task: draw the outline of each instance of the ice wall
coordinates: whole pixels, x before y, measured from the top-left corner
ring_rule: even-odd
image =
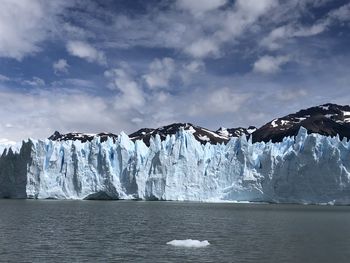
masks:
[[[287,137],[280,143],[253,143],[244,136],[231,139],[226,145],[222,144],[215,145],[209,144],[203,145],[196,141],[192,134],[183,130],[163,141],[157,136],[151,140],[149,148],[141,141],[132,142],[125,133],[121,133],[116,142],[109,140],[100,144],[98,137],[90,142],[82,143],[78,141],[49,141],[31,140],[23,143],[19,150],[15,152],[7,148],[0,158],[0,197],[19,198],[94,199],[134,199],[157,200],[225,201],[253,201],[311,203],[327,203],[350,204],[350,143],[345,140],[340,141],[338,137],[331,138],[315,134],[308,135],[305,129],[301,128],[296,138]]]

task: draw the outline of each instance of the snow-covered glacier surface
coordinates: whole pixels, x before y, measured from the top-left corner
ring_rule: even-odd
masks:
[[[70,141],[28,140],[19,145],[5,148],[0,160],[0,197],[13,198],[98,199],[188,200],[193,201],[248,201],[350,204],[350,143],[345,140],[340,141],[338,137],[327,137],[315,134],[309,134],[302,127],[296,137],[287,137],[280,143],[253,143],[244,136],[232,139],[225,145],[200,144],[191,133],[183,130],[163,141],[157,136],[151,140],[149,148],[141,141],[132,142],[125,133],[121,133],[116,142],[111,139],[101,143],[97,137],[91,142]]]

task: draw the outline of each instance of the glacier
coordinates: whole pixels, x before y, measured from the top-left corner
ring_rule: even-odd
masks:
[[[68,199],[117,199],[196,201],[209,202],[238,201],[285,203],[321,204],[350,204],[350,143],[345,138],[341,140],[337,137],[328,137],[317,134],[308,134],[306,129],[301,127],[296,137],[286,137],[281,143],[263,142],[254,143],[244,135],[238,138],[231,138],[227,144],[200,144],[191,133],[182,129],[175,135],[168,136],[162,142],[158,135],[152,138],[148,147],[140,140],[133,142],[123,131],[115,141],[111,138],[101,143],[99,137],[95,137],[91,142],[38,140],[29,139],[13,146],[0,146],[2,153],[0,160],[0,198]]]

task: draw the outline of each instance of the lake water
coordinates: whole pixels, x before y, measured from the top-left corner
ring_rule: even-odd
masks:
[[[0,262],[241,262],[350,262],[350,207],[312,206],[255,204],[222,204],[167,202],[111,201],[78,201],[0,200]],[[209,240],[210,245],[202,248],[186,248],[167,245],[168,240],[188,239]]]

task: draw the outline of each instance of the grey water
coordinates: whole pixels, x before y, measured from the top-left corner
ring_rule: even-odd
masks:
[[[0,200],[0,262],[279,262],[350,262],[350,207],[253,204],[165,202],[107,201]],[[210,245],[203,248],[192,248],[174,247],[166,244],[169,240],[190,238],[209,241]]]

